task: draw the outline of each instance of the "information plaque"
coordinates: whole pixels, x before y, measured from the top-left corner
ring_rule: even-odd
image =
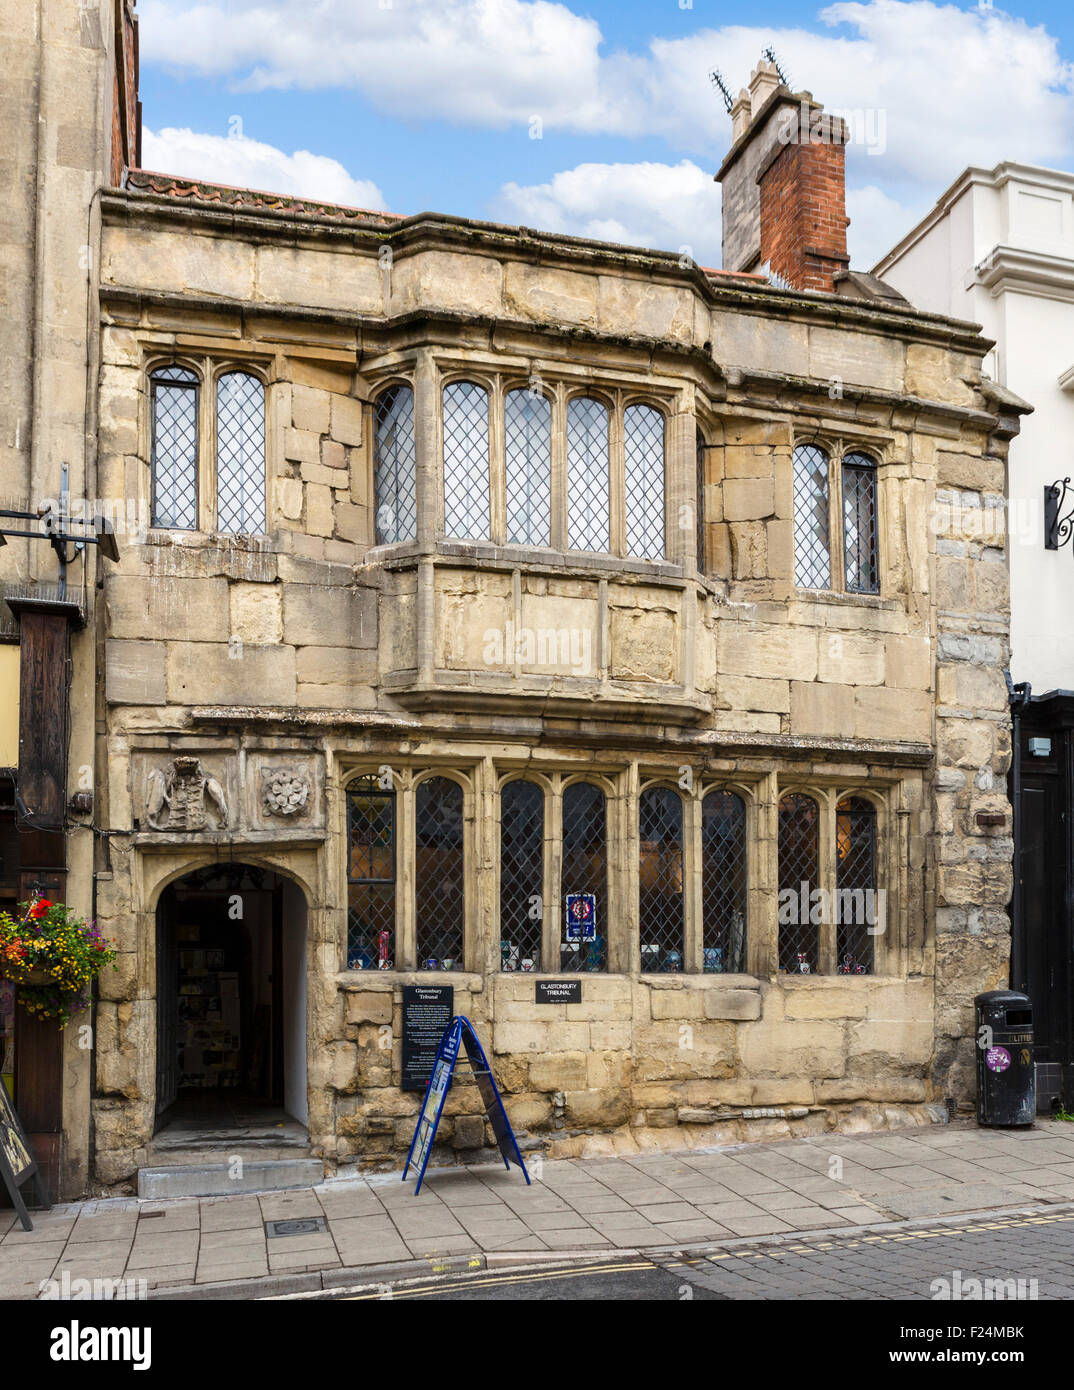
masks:
[[[537,980],[535,991],[535,1002],[539,1004],[580,1003],[582,998],[580,979],[568,979],[564,980]]]
[[[402,1076],[401,1089],[405,1091],[424,1091],[429,1083],[442,1038],[453,1017],[453,986],[403,986],[402,1025]]]

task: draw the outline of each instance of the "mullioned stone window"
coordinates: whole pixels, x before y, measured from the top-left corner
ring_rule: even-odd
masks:
[[[229,368],[209,371],[210,391],[203,390],[205,375],[184,364],[173,363],[156,366],[150,374],[151,424],[152,525],[167,529],[213,531],[228,534],[263,534],[266,530],[266,443],[264,382],[250,372]]]
[[[795,584],[801,589],[842,590],[849,593],[880,594],[878,529],[879,505],[876,460],[866,453],[837,446],[832,450],[812,441],[797,445],[793,455],[794,539]],[[842,525],[833,523],[841,515]]]

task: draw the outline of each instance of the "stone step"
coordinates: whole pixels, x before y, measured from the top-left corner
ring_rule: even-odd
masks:
[[[234,1176],[234,1169],[230,1163],[178,1163],[163,1167],[141,1168],[138,1174],[138,1196],[143,1199],[216,1196],[315,1186],[324,1180],[324,1165],[321,1159],[295,1157],[279,1160],[243,1160],[241,1176]]]
[[[184,1145],[162,1145],[155,1141],[146,1149],[147,1166],[154,1168],[192,1165],[209,1166],[231,1163],[237,1156],[245,1162],[279,1161],[311,1157],[308,1140],[298,1145],[242,1141],[229,1144],[218,1139],[214,1143],[200,1142]]]

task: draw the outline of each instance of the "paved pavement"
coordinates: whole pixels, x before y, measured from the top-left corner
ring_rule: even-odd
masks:
[[[728,1243],[739,1238],[847,1229],[879,1222],[999,1208],[1040,1207],[1074,1201],[1074,1124],[1045,1120],[1029,1130],[981,1130],[974,1126],[941,1126],[860,1136],[839,1136],[675,1154],[536,1163],[530,1188],[516,1171],[491,1166],[431,1170],[419,1195],[395,1173],[289,1192],[169,1201],[107,1200],[62,1206],[34,1216],[35,1231],[23,1232],[11,1212],[0,1212],[0,1298],[37,1298],[48,1281],[135,1279],[166,1296],[188,1286],[211,1287],[267,1278],[265,1292],[286,1293],[287,1276],[315,1275],[317,1284],[359,1282],[356,1276],[414,1261],[485,1264],[493,1256],[659,1250]],[[286,1234],[269,1235],[266,1222],[300,1222]]]
[[[895,1224],[821,1236],[780,1236],[734,1242],[705,1255],[646,1254],[503,1269],[375,1283],[353,1291],[336,1291],[334,1297],[357,1301],[550,1301],[554,1300],[741,1301],[857,1299],[875,1301],[953,1301],[1068,1300],[1074,1298],[1074,1207],[1048,1212]]]

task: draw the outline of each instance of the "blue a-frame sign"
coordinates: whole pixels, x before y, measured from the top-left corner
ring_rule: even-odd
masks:
[[[411,1165],[418,1171],[415,1195],[420,1191],[437,1129],[459,1056],[460,1046],[464,1048],[506,1167],[516,1164],[520,1168],[527,1183],[531,1182],[508,1119],[490,1067],[479,1040],[469,1020],[463,1016],[455,1016],[445,1030],[424,1098],[402,1176],[405,1181]]]

